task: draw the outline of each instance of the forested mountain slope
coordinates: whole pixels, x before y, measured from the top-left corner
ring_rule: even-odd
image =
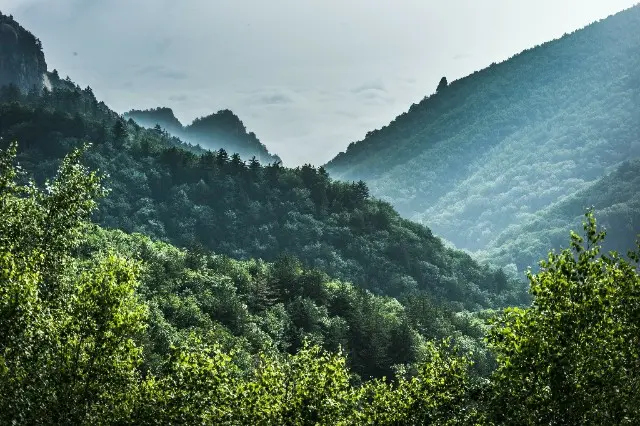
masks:
[[[105,195],[101,177],[81,164],[78,150],[63,160],[55,176],[40,190],[15,164],[15,146],[0,152],[0,320],[0,423],[19,425],[46,424],[93,424],[118,425],[197,424],[242,425],[248,424],[353,425],[638,424],[638,386],[640,382],[638,268],[640,249],[623,258],[599,256],[599,244],[603,238],[592,215],[586,215],[585,240],[573,233],[570,248],[549,256],[540,273],[529,276],[534,302],[529,308],[510,308],[499,314],[445,316],[424,298],[409,298],[404,306],[392,298],[378,297],[285,260],[270,265],[255,261],[239,262],[220,256],[180,250],[144,236],[102,230],[87,222],[100,197]],[[425,334],[441,331],[452,337],[439,342],[425,340]],[[491,369],[472,370],[471,356]],[[488,345],[477,344],[485,332]],[[491,315],[491,328],[482,324]]]
[[[467,254],[447,248],[426,227],[401,219],[388,203],[370,199],[365,183],[345,183],[331,180],[323,169],[308,166],[288,170],[276,163],[263,167],[255,160],[245,164],[237,154],[230,156],[224,151],[188,151],[161,132],[143,129],[105,109],[86,91],[59,89],[36,96],[5,89],[0,92],[0,136],[6,141],[19,141],[22,150],[19,159],[23,167],[41,181],[56,169],[60,157],[87,140],[94,144],[87,153],[87,164],[110,175],[111,193],[103,200],[97,221],[106,227],[141,233],[189,248],[201,247],[240,259],[259,258],[271,261],[284,254],[296,256],[308,267],[316,267],[337,278],[349,281],[380,294],[399,296],[416,291],[425,292],[436,300],[470,308],[485,307],[512,302],[522,295],[522,289],[509,281],[503,273],[478,264]]]
[[[640,232],[640,158],[623,162],[617,169],[586,188],[538,212],[534,218],[527,220],[524,224],[511,226],[500,233],[496,239],[490,242],[486,249],[478,253],[480,258],[502,265],[514,263],[520,271],[530,266],[535,267],[541,254],[552,248],[558,249],[564,245],[566,236],[570,230],[578,230],[585,206],[593,207],[598,216],[600,223],[607,229],[607,240],[603,247],[607,250],[616,250],[624,252],[634,247]]]
[[[284,257],[271,264],[258,260],[238,261],[222,255],[180,249],[139,234],[128,235],[120,231],[108,231],[92,225],[87,231],[88,237],[78,250],[85,258],[107,249],[141,262],[141,286],[138,292],[153,308],[148,340],[154,344],[149,347],[149,363],[168,355],[168,348],[184,340],[193,332],[236,352],[235,362],[249,369],[252,356],[258,353],[296,353],[306,340],[333,352],[344,350],[348,356],[350,369],[362,379],[394,375],[393,366],[414,363],[424,358],[427,340],[452,337],[467,351],[471,352],[476,362],[474,373],[487,375],[494,365],[484,343],[484,321],[493,311],[473,313],[466,311],[456,313],[435,304],[425,295],[413,294],[400,301],[390,297],[377,296],[351,284],[332,279],[321,271],[305,269],[296,259]]]
[[[561,38],[528,50],[505,61],[439,88],[437,93],[422,100],[382,129],[370,132],[364,140],[353,144],[325,166],[331,175],[338,178],[365,180],[374,195],[391,202],[403,215],[426,224],[434,231],[459,247],[474,250],[483,249],[507,227],[524,223],[535,218],[537,212],[593,184],[624,161],[640,156],[640,13],[639,5]]]
[[[570,234],[570,248],[549,256],[537,274],[528,274],[532,304],[499,312],[463,310],[522,302],[520,283],[508,279],[502,271],[480,265],[465,253],[447,248],[425,227],[400,218],[389,204],[370,198],[365,182],[334,182],[324,169],[307,166],[289,170],[276,163],[265,166],[221,151],[211,152],[186,144],[161,129],[145,129],[108,109],[88,88],[83,89],[49,72],[52,90],[23,92],[15,85],[0,88],[0,424],[109,425],[205,424],[226,425],[359,425],[640,424],[640,303],[640,246],[626,258],[599,254],[603,237],[592,214],[586,214],[584,238]],[[629,161],[591,187],[595,203],[635,202],[639,163]],[[581,209],[568,198],[556,207],[569,216]]]
[[[204,117],[197,118],[191,124],[184,126],[175,116],[171,108],[162,107],[148,110],[132,110],[124,114],[124,118],[131,118],[140,125],[149,128],[154,128],[158,125],[170,134],[179,138],[193,145],[198,145],[210,150],[224,149],[230,153],[239,153],[242,159],[248,160],[255,156],[261,162],[265,164],[282,160],[276,155],[270,153],[253,132],[248,132],[241,120],[231,110],[222,110]]]

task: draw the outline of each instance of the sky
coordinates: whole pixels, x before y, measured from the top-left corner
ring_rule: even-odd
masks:
[[[0,0],[0,11],[11,15],[42,41],[49,69],[57,69],[62,77],[69,76],[82,87],[90,86],[98,98],[120,113],[136,108],[171,107],[184,125],[198,117],[227,108],[235,112],[249,130],[254,132],[271,152],[277,153],[286,165],[323,164],[371,130],[382,127],[425,96],[433,93],[442,75],[451,81],[510,57],[523,50],[548,41],[636,4],[637,0],[219,0]]]

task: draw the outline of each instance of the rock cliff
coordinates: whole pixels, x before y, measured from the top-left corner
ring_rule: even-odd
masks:
[[[17,23],[12,16],[7,16],[0,13],[0,86],[12,84],[18,87],[21,91],[26,92],[35,87],[41,90],[43,83],[43,78],[47,67],[40,40]]]

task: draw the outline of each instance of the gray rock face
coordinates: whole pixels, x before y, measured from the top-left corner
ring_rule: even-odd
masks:
[[[32,34],[17,23],[11,16],[7,16],[0,13],[0,86],[15,84],[22,92],[27,92],[34,87],[41,90],[43,82],[43,77],[47,69],[45,58],[40,41]]]

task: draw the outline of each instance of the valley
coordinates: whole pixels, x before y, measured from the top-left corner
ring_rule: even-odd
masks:
[[[391,425],[634,424],[640,420],[639,399],[640,221],[640,6],[636,6],[451,83],[443,78],[435,91],[381,129],[373,130],[325,165],[285,166],[232,110],[223,108],[183,126],[169,107],[116,112],[87,88],[47,67],[41,41],[9,15],[0,16],[0,424],[50,424]]]

